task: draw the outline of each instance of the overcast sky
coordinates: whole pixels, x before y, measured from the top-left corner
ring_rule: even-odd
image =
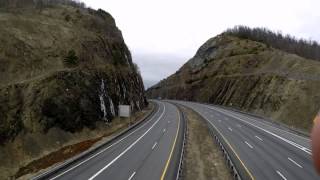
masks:
[[[208,39],[235,25],[246,25],[252,27],[266,27],[272,30],[288,33],[297,37],[320,41],[320,0],[218,0],[111,0],[83,0],[88,6],[96,9],[100,8],[105,10],[110,13],[115,18],[117,25],[122,32],[126,43],[130,49],[133,56],[133,61],[139,65],[145,84],[146,88],[175,72],[182,65],[195,54],[196,50]]]

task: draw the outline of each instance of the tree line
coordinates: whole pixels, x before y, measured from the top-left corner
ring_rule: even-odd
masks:
[[[34,7],[39,9],[52,6],[61,4],[62,5],[69,5],[75,7],[82,8],[86,8],[86,7],[85,3],[79,1],[71,0],[0,0],[0,8],[19,8],[30,7]]]
[[[320,61],[320,46],[318,42],[310,40],[301,39],[297,39],[296,37],[289,35],[284,35],[280,32],[275,32],[270,30],[266,28],[252,28],[245,26],[237,26],[227,30],[222,34],[232,35],[241,38],[243,38],[264,43],[274,48],[298,55],[305,58],[316,60]]]

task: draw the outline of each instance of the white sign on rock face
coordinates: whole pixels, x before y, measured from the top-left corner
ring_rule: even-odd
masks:
[[[122,117],[130,117],[131,113],[131,109],[129,105],[119,105],[119,116]]]

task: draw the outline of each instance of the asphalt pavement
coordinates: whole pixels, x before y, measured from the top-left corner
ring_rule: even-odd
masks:
[[[100,147],[96,153],[85,156],[75,163],[60,169],[57,172],[51,173],[49,177],[46,175],[44,179],[55,179],[68,180],[72,179],[81,180],[104,180],[108,179],[113,180],[130,180],[135,179],[142,180],[165,179],[175,179],[178,175],[179,162],[182,149],[182,145],[184,129],[184,121],[180,112],[177,107],[167,102],[154,101],[157,105],[157,109],[154,114],[138,126],[130,130],[110,144]],[[40,174],[40,176],[33,178],[35,179],[43,179]]]
[[[311,154],[310,145],[310,139],[279,128],[277,125],[247,114],[237,112],[216,106],[209,105],[191,102],[179,101],[171,101],[188,107],[199,113],[208,123],[208,126],[211,126],[217,129],[223,135],[237,155],[250,176],[249,179],[274,180],[319,180],[320,178],[314,170]]]

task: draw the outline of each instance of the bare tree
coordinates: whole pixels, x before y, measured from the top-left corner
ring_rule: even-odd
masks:
[[[289,53],[293,53],[306,58],[320,61],[320,44],[315,41],[302,39],[298,39],[293,36],[289,35],[284,35],[280,32],[274,32],[266,28],[250,28],[246,26],[237,26],[233,28],[226,30],[224,34],[232,35],[241,38],[249,39],[255,41],[261,42],[278,49],[285,51]]]
[[[69,5],[75,7],[82,8],[86,8],[86,4],[80,1],[70,0],[0,0],[0,8],[17,8],[30,7],[34,7],[38,9],[42,9],[48,7],[61,4],[62,5]]]

